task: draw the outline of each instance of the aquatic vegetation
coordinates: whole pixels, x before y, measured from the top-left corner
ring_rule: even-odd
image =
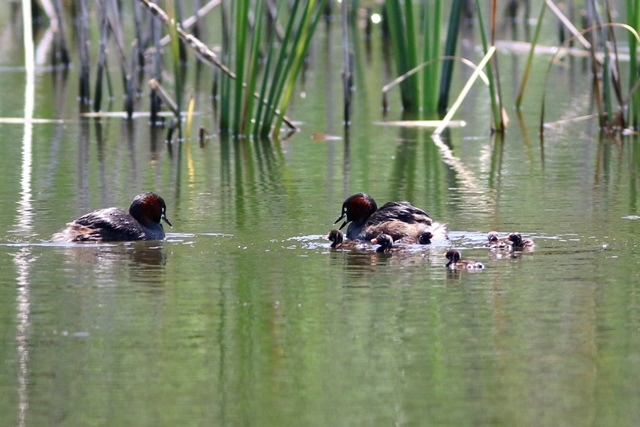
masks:
[[[436,112],[441,116],[465,100],[461,95],[452,105],[450,98],[452,89],[461,83],[454,79],[455,63],[478,64],[479,56],[463,58],[457,54],[461,37],[479,44],[485,60],[480,76],[489,84],[487,102],[492,114],[490,129],[499,133],[506,129],[509,106],[521,109],[535,62],[540,63],[541,36],[549,44],[549,35],[542,32],[552,18],[558,20],[559,39],[551,59],[544,58],[550,70],[562,62],[565,55],[582,55],[588,58],[587,70],[593,83],[592,97],[601,129],[614,133],[637,127],[640,121],[640,69],[638,62],[640,8],[634,1],[626,0],[623,11],[607,0],[602,5],[588,0],[576,14],[573,7],[547,0],[535,2],[508,1],[501,12],[497,1],[455,0],[450,3],[434,0],[425,2],[388,0],[381,3],[351,1],[341,3],[339,14],[332,15],[332,3],[325,0],[303,1],[211,0],[202,5],[198,2],[138,0],[127,5],[111,0],[93,3],[81,0],[70,5],[54,0],[47,12],[55,33],[51,63],[57,67],[67,67],[71,60],[69,52],[75,52],[78,71],[78,96],[81,112],[110,110],[114,99],[124,99],[124,116],[129,120],[146,107],[145,92],[150,96],[148,107],[152,126],[165,126],[162,110],[170,110],[169,136],[176,130],[181,141],[185,101],[190,103],[190,118],[207,108],[198,98],[190,95],[209,72],[217,129],[209,131],[240,137],[275,137],[295,131],[297,127],[286,113],[300,86],[296,86],[309,58],[309,50],[321,19],[340,19],[341,23],[345,126],[350,124],[351,92],[359,88],[353,62],[360,59],[351,51],[358,48],[357,38],[372,38],[372,17],[376,15],[383,38],[383,48],[393,60],[392,80],[382,88],[384,109],[388,109],[387,93],[398,86],[403,111],[413,117],[431,119]],[[509,24],[514,32],[519,27],[525,30],[528,46],[526,64],[517,79],[520,88],[514,101],[506,100],[502,94],[498,56],[491,54],[499,42],[497,35]],[[540,131],[544,128],[544,98],[543,93]],[[537,5],[540,9],[535,20],[530,17]],[[120,73],[121,93],[114,83]],[[584,20],[580,25],[574,23],[577,15]],[[66,21],[71,21],[75,26],[71,32]],[[73,40],[76,46],[70,49],[67,40]]]

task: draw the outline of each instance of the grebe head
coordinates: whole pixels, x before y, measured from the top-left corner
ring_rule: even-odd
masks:
[[[166,216],[166,205],[164,200],[158,195],[154,193],[148,192],[137,195],[132,202],[129,209],[129,214],[141,223],[157,223],[166,222],[171,228],[172,225]]]
[[[375,238],[371,240],[371,243],[381,245],[375,251],[381,253],[385,252],[389,252],[393,246],[393,239],[390,235],[386,234],[380,234]]]
[[[489,243],[498,243],[499,241],[499,236],[498,232],[494,231],[490,231],[487,236],[488,238]]]
[[[365,220],[378,209],[375,200],[366,194],[364,193],[357,193],[347,198],[342,205],[341,215],[334,223],[334,225],[346,217],[345,222],[338,228],[341,229],[348,223],[352,221],[363,221]]]
[[[444,266],[448,267],[453,264],[457,263],[461,258],[461,255],[459,251],[455,249],[449,249],[445,254],[446,259],[447,257],[448,263]]]
[[[423,245],[430,244],[431,244],[431,239],[435,237],[434,236],[433,233],[429,231],[425,231],[420,235],[418,239],[418,243]]]
[[[341,245],[344,241],[344,236],[343,234],[340,230],[334,229],[330,231],[326,237],[330,242],[331,240],[331,248],[335,248]]]
[[[522,244],[522,237],[520,233],[518,232],[514,232],[516,233],[510,233],[507,239],[512,242],[515,246],[518,246]]]

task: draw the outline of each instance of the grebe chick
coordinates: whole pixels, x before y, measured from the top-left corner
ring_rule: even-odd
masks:
[[[380,245],[376,250],[377,253],[389,253],[393,247],[393,238],[389,235],[384,233],[379,235],[375,238],[371,240],[371,243]]]
[[[434,237],[433,233],[430,231],[425,231],[420,235],[418,239],[418,243],[423,245],[427,245],[432,243],[431,241]]]
[[[509,249],[510,247],[509,243],[505,242],[505,240],[500,240],[498,232],[494,231],[492,231],[487,234],[488,241],[485,246],[490,249]]]
[[[470,260],[462,260],[461,255],[459,251],[455,249],[451,249],[446,252],[445,256],[449,262],[444,266],[453,270],[462,269],[473,270],[477,270],[484,269],[484,265],[482,263]]]
[[[345,239],[344,234],[340,230],[334,229],[328,233],[326,237],[331,243],[331,249],[358,249],[360,242],[352,241],[354,240]]]
[[[514,250],[532,249],[536,246],[532,239],[523,239],[521,234],[518,232],[513,232],[515,233],[510,233],[507,239],[510,242],[513,249]]]
[[[344,242],[344,237],[343,233],[339,230],[337,229],[333,229],[328,233],[326,237],[331,243],[331,248],[335,249],[341,246]]]

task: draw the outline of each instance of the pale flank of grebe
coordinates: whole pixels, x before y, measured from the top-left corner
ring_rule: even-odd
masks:
[[[172,226],[166,216],[166,205],[164,200],[155,193],[147,192],[138,195],[133,199],[128,212],[114,207],[97,210],[86,214],[72,222],[68,223],[66,227],[51,237],[53,242],[91,242],[114,241],[153,240],[164,239],[165,233],[160,221],[164,221],[170,226]]]

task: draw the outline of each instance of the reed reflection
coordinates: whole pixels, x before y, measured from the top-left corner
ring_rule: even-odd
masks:
[[[500,187],[502,175],[502,170],[504,146],[504,133],[493,133],[491,140],[493,145],[491,153],[491,161],[488,185],[491,189],[496,190],[497,198],[500,194]],[[518,114],[519,119],[522,114]]]
[[[96,142],[97,151],[99,184],[101,189],[104,189],[108,187],[107,182],[107,174],[105,165],[106,161],[104,149],[105,149],[105,140],[102,123],[100,119],[96,118],[94,121],[94,126]],[[108,201],[104,199],[100,201],[105,205],[109,202]],[[104,196],[104,191],[100,193]]]
[[[415,185],[417,164],[418,128],[401,127],[392,170],[390,193],[393,200],[415,200]],[[411,118],[405,114],[402,120],[410,120]]]
[[[630,184],[629,188],[630,194],[629,201],[631,212],[638,212],[638,189],[640,178],[640,149],[638,149],[638,143],[640,142],[637,134],[626,138],[625,145],[631,152],[629,155],[630,160]]]
[[[424,187],[424,198],[427,202],[424,208],[434,216],[439,216],[443,213],[446,196],[447,188],[451,187],[451,181],[448,177],[442,155],[434,144],[430,136],[431,129],[412,127],[399,127],[399,140],[395,154],[390,181],[389,193],[392,200],[407,200],[411,201],[420,199],[416,193],[416,188]],[[402,120],[409,120],[412,118],[405,115]],[[418,153],[422,147],[422,156]],[[422,164],[418,161],[422,157]]]
[[[227,217],[236,219],[238,228],[243,229],[254,224],[257,218],[264,215],[270,215],[269,209],[274,209],[265,200],[265,194],[280,197],[287,195],[288,189],[284,181],[284,175],[286,168],[280,140],[273,138],[258,138],[244,139],[234,138],[223,134],[220,139],[220,154],[221,158],[220,175],[222,190],[222,200],[221,204],[228,213]]]
[[[90,157],[90,119],[86,118],[80,118],[77,146],[78,144],[76,170],[76,195],[78,201],[78,205],[84,209],[89,206],[89,195],[90,191],[89,187]]]

